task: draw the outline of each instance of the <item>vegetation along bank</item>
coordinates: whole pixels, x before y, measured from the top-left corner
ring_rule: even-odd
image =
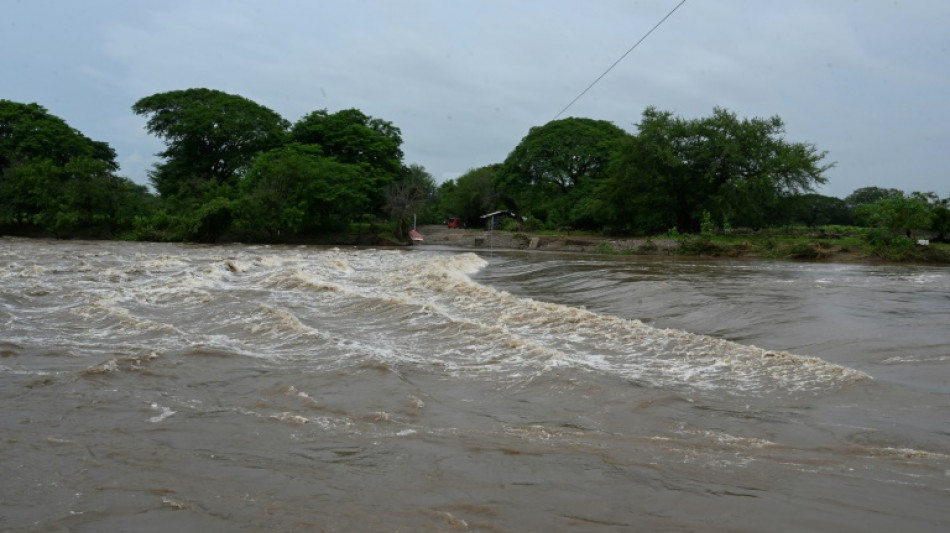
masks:
[[[946,262],[950,217],[947,200],[934,192],[907,192],[894,188],[862,187],[843,199],[816,194],[832,164],[825,153],[810,143],[787,141],[780,117],[744,118],[718,107],[707,117],[685,118],[649,106],[631,133],[606,121],[572,117],[533,127],[503,161],[475,169],[438,185],[423,166],[403,161],[401,130],[392,123],[356,110],[316,110],[291,123],[266,107],[241,96],[210,89],[194,88],[154,94],[138,100],[131,109],[165,145],[145,187],[120,174],[115,151],[105,142],[90,139],[38,104],[0,100],[0,235],[204,242],[309,242],[343,244],[409,243],[408,232],[414,223],[436,227],[453,218],[466,228],[485,228],[484,214],[500,210],[518,214],[499,223],[497,236],[523,248],[579,250],[612,253],[679,253],[726,256],[747,255],[811,259],[850,258]],[[432,230],[429,242],[445,237]]]

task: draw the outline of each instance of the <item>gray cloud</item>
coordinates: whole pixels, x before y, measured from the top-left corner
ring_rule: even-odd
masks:
[[[503,160],[530,128],[547,122],[674,6],[677,1],[452,1],[423,0],[373,1],[201,1],[132,2],[115,0],[61,1],[41,0],[5,5],[6,22],[0,22],[0,41],[7,52],[0,60],[0,98],[39,103],[91,137],[109,142],[119,153],[123,173],[142,183],[162,143],[143,132],[144,121],[128,109],[140,97],[169,90],[203,86],[246,96],[294,121],[312,110],[355,108],[393,123],[402,129],[407,162],[422,164],[439,179],[455,177],[469,169]],[[946,36],[950,31],[950,3],[927,1],[834,1],[764,2],[748,0],[690,1],[565,114],[608,120],[632,132],[643,108],[651,104],[687,117],[702,117],[721,105],[743,116],[782,116],[790,140],[813,142],[838,164],[822,192],[842,197],[859,187],[873,185],[950,194],[946,179],[950,76]]]

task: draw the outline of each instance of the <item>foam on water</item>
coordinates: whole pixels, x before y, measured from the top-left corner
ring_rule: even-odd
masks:
[[[485,265],[484,261],[473,254],[434,258],[423,256],[407,257],[410,263],[382,276],[387,283],[450,319],[451,323],[474,326],[474,330],[459,327],[455,336],[464,338],[465,343],[480,345],[482,361],[494,362],[496,369],[511,371],[513,366],[540,373],[564,366],[614,374],[648,385],[713,389],[733,394],[767,394],[777,391],[815,392],[832,389],[867,378],[866,374],[815,358],[765,350],[679,330],[654,328],[637,321],[602,315],[582,309],[517,297],[473,282],[467,277]]]
[[[390,251],[245,249],[210,249],[191,264],[166,252],[154,257],[143,253],[101,266],[94,262],[109,260],[104,256],[83,256],[79,270],[64,263],[58,303],[70,309],[90,326],[87,332],[61,332],[65,344],[92,335],[99,343],[157,336],[165,348],[225,351],[253,357],[305,359],[312,365],[329,368],[375,360],[438,367],[447,375],[489,374],[514,382],[564,369],[611,375],[643,385],[726,392],[737,395],[828,391],[868,378],[865,374],[815,358],[766,350],[680,330],[654,328],[639,321],[610,316],[575,307],[523,298],[475,282],[469,277],[487,266],[486,261],[473,253],[449,254]],[[3,271],[4,276],[41,275],[35,268],[15,264]],[[96,282],[76,270],[109,271],[111,276]],[[141,273],[121,283],[109,282],[133,273]],[[418,351],[419,343],[440,348]]]
[[[121,530],[147,519],[165,529],[288,530],[314,524],[341,530],[553,530],[607,528],[693,530],[712,523],[722,530],[754,531],[785,521],[791,530],[839,530],[848,527],[944,531],[940,504],[947,498],[946,406],[942,389],[921,390],[893,380],[896,371],[916,377],[944,367],[940,338],[906,344],[887,339],[891,349],[840,349],[828,356],[827,341],[811,343],[815,322],[834,316],[836,299],[861,311],[882,295],[898,300],[909,294],[919,308],[939,307],[916,279],[880,283],[863,279],[864,269],[846,266],[843,272],[869,287],[859,299],[841,298],[851,280],[826,272],[836,266],[791,264],[795,286],[772,291],[785,270],[744,262],[731,271],[728,261],[697,266],[693,272],[658,259],[650,271],[637,259],[511,253],[490,263],[474,254],[423,250],[324,250],[316,247],[188,246],[138,243],[24,242],[6,246],[0,239],[0,378],[3,379],[4,427],[9,429],[0,463],[4,477],[2,514],[11,528],[42,530]],[[749,310],[713,320],[709,329],[694,318],[680,322],[660,322],[658,306],[710,315],[750,301]],[[769,344],[786,317],[799,346],[808,356],[723,339]],[[886,300],[873,312],[873,326],[901,318]],[[856,330],[844,321],[842,344],[873,328]],[[199,512],[215,519],[219,529],[194,520]],[[826,358],[875,373],[877,381]],[[431,511],[438,525],[412,518]],[[799,311],[797,293],[812,290]],[[760,324],[756,335],[741,336],[741,330]],[[717,277],[701,269],[727,269]]]
[[[582,309],[522,298],[474,282],[468,277],[486,266],[486,262],[474,254],[440,255],[376,252],[367,254],[353,253],[346,263],[363,276],[349,278],[342,291],[387,304],[372,306],[365,312],[387,317],[381,321],[392,334],[386,356],[409,355],[403,342],[405,326],[415,324],[412,335],[429,340],[442,336],[443,353],[435,355],[449,373],[493,372],[505,377],[535,375],[563,367],[617,375],[643,384],[723,391],[732,394],[770,394],[776,392],[820,392],[868,378],[865,374],[815,358],[766,350],[678,330],[653,328],[638,321],[602,315]],[[332,261],[339,261],[339,252],[334,252]]]
[[[157,415],[149,418],[148,421],[151,423],[159,423],[176,414],[176,411],[174,411],[168,407],[160,405],[156,403],[151,403],[151,409],[157,411],[161,412]]]

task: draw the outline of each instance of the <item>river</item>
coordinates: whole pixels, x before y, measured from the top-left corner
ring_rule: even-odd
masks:
[[[0,531],[487,531],[948,531],[950,524],[950,269],[935,267],[601,256],[524,252],[476,252],[435,247],[395,250],[276,246],[216,246],[1,238],[0,257]]]

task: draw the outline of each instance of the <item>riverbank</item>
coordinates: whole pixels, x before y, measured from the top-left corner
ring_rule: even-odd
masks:
[[[940,243],[908,248],[874,249],[856,235],[828,233],[822,229],[798,234],[754,234],[723,236],[698,236],[623,238],[578,234],[560,234],[552,235],[517,232],[452,229],[443,226],[427,225],[418,228],[424,237],[423,245],[437,245],[476,249],[523,250],[614,254],[623,255],[665,255],[760,258],[844,262],[885,262],[939,264],[950,264],[950,246]]]
[[[469,248],[488,248],[514,250],[533,250],[566,252],[660,254],[670,255],[674,253],[679,243],[674,239],[625,238],[621,239],[583,235],[547,235],[500,231],[491,232],[482,230],[454,229],[431,225],[418,228],[424,237],[423,245],[439,245]]]

